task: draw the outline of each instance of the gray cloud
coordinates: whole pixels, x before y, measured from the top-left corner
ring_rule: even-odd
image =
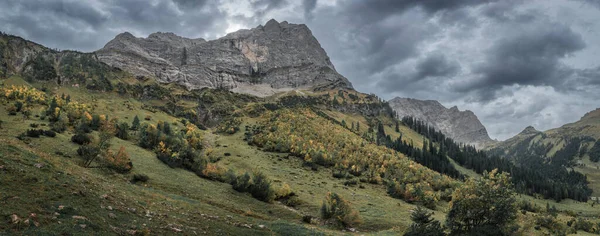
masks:
[[[1,30],[19,35],[53,48],[66,49],[76,49],[84,51],[92,51],[100,48],[117,34],[127,30],[139,36],[144,36],[157,31],[172,32],[189,37],[205,37],[214,34],[224,34],[224,29],[219,30],[223,25],[225,16],[216,8],[217,6],[206,1],[176,0],[172,1],[168,0],[159,1],[154,4],[150,4],[144,0],[134,0],[124,1],[110,0],[93,3],[81,1],[53,0],[35,0],[25,1],[9,0],[4,3],[0,13]]]
[[[313,16],[313,10],[316,8],[317,0],[303,0],[302,4],[304,9],[304,18],[308,20],[312,20]]]
[[[307,24],[328,54],[339,72],[351,80],[357,90],[378,95],[387,99],[397,96],[439,100],[443,104],[472,110],[478,115],[493,137],[508,138],[530,124],[542,130],[575,121],[586,112],[600,106],[600,63],[596,63],[600,49],[595,43],[600,41],[600,2],[595,0],[350,0],[343,1],[233,0],[212,1],[200,0],[158,0],[150,2],[143,0],[103,0],[90,2],[63,0],[6,0],[0,10],[0,31],[15,34],[53,48],[92,51],[100,48],[117,34],[127,30],[137,36],[145,36],[156,31],[171,32],[190,38],[217,38],[234,29],[254,27],[270,19]]]
[[[560,87],[564,79],[570,76],[571,70],[562,64],[560,60],[573,53],[585,48],[585,44],[580,35],[574,32],[568,27],[558,24],[547,24],[534,27],[513,35],[509,35],[498,40],[487,52],[486,61],[481,65],[474,66],[474,72],[480,77],[458,89],[462,92],[484,89],[486,94],[493,95],[493,91],[502,87],[515,84],[526,85],[547,85]],[[485,96],[487,100],[493,97]]]
[[[446,79],[455,76],[460,72],[461,68],[460,64],[455,61],[449,60],[444,54],[438,53],[432,53],[417,62],[413,71],[405,74],[392,73],[384,77],[383,79],[379,81],[378,86],[384,88],[384,91],[388,92],[392,92],[400,90],[416,90],[434,87],[431,83],[435,82],[435,80]]]

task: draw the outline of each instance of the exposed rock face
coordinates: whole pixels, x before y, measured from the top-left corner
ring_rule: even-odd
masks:
[[[438,102],[433,100],[420,100],[408,98],[399,98],[397,97],[389,101],[390,105],[400,118],[407,116],[415,117],[426,122],[449,137],[459,142],[473,145],[478,148],[482,148],[494,141],[488,136],[487,131],[475,115],[474,113],[468,110],[460,112],[456,106],[449,109]]]
[[[100,50],[96,52],[100,60],[108,64],[131,72],[136,75],[156,78],[160,82],[181,84],[192,90],[203,87],[222,88],[262,96],[297,88],[309,88],[333,85],[337,87],[352,88],[351,82],[337,73],[329,58],[309,29],[304,25],[291,24],[270,20],[265,25],[248,30],[240,30],[215,40],[207,41],[203,39],[190,39],[178,36],[172,33],[154,33],[145,38],[137,38],[127,32],[119,35]]]

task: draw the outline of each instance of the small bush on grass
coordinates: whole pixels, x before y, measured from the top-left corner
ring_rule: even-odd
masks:
[[[326,198],[321,207],[321,215],[324,220],[328,222],[333,223],[345,228],[359,225],[361,222],[358,212],[353,209],[348,201],[344,200],[339,194],[329,192],[326,197]]]
[[[149,180],[149,177],[147,175],[143,174],[134,174],[131,181],[132,183],[136,183],[140,182],[145,183]]]
[[[240,176],[236,176],[234,172],[231,170],[227,172],[225,179],[231,184],[233,189],[239,192],[248,192],[255,198],[262,201],[270,203],[279,198],[283,198],[288,196],[292,193],[288,186],[284,185],[280,190],[276,192],[273,188],[272,184],[268,177],[261,172],[257,172],[252,176],[247,172]]]
[[[83,133],[79,133],[72,136],[71,141],[77,144],[82,145],[89,144],[91,141],[90,137],[87,135]]]

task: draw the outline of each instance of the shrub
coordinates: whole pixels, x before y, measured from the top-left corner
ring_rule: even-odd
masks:
[[[44,131],[40,129],[30,129],[26,131],[25,135],[28,137],[39,138],[40,136],[41,134],[42,136]]]
[[[39,124],[35,123],[31,123],[29,126],[32,128],[38,128],[39,126]]]
[[[251,180],[251,176],[247,172],[243,175],[241,175],[234,178],[230,184],[231,184],[233,189],[239,192],[248,192],[252,183],[250,182]]]
[[[237,118],[231,118],[222,122],[218,125],[217,130],[218,133],[233,134],[240,130],[239,125],[240,127],[241,121],[241,120]]]
[[[92,129],[88,123],[84,121],[81,121],[77,127],[76,126],[76,131],[79,133],[88,133],[92,132]]]
[[[275,193],[272,188],[270,180],[261,172],[257,172],[256,174],[255,172],[253,179],[253,183],[250,188],[250,192],[253,197],[259,200],[266,202],[272,203],[275,198]]]
[[[134,174],[131,181],[133,183],[141,182],[146,183],[149,179],[149,177],[147,175],[143,174]]]
[[[273,188],[271,182],[266,175],[260,172],[256,172],[253,177],[248,173],[238,176],[236,176],[234,172],[231,170],[227,172],[225,179],[231,184],[233,189],[239,192],[248,192],[255,198],[262,201],[270,203],[274,201],[277,198],[283,198],[291,195],[292,193],[288,186],[284,185],[277,193]]]
[[[302,220],[304,223],[311,224],[314,217],[309,215],[304,215],[302,218]]]
[[[143,118],[147,121],[150,121],[151,120],[151,116],[149,115],[148,115]]]
[[[345,200],[340,196],[338,194],[329,192],[326,197],[326,198],[321,207],[321,215],[323,219],[331,222],[343,227],[350,227],[355,226],[361,223],[361,221],[357,211],[352,208],[349,202]]]
[[[538,216],[535,219],[536,226],[538,226],[546,228],[554,235],[566,235],[566,230],[564,225],[563,225],[555,219],[556,218],[549,214],[542,214]],[[538,228],[540,227],[535,227]]]
[[[89,144],[91,141],[90,137],[88,135],[81,133],[79,133],[72,136],[71,141],[77,144],[82,145]]]
[[[44,130],[43,133],[44,136],[51,137],[55,137],[56,135],[56,133],[54,131],[50,130]]]
[[[117,154],[113,156],[110,152],[107,156],[107,160],[108,166],[112,169],[118,171],[116,172],[124,173],[129,172],[132,168],[133,166],[128,154],[123,146],[121,146]]]
[[[85,167],[89,167],[89,166],[94,160],[98,158],[98,155],[100,155],[101,151],[99,147],[91,145],[87,144],[89,145],[84,145],[79,147],[77,150],[77,154],[81,157],[83,158]]]
[[[591,222],[583,218],[578,217],[575,223],[575,228],[576,230],[580,230],[591,233],[594,233],[594,224]]]
[[[67,128],[67,123],[62,119],[58,119],[58,120],[50,124],[51,130],[56,131],[54,132],[60,133],[64,132]]]

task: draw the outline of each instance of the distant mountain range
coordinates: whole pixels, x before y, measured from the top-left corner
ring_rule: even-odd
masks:
[[[397,97],[389,101],[390,105],[398,115],[399,118],[407,116],[413,117],[426,122],[433,127],[447,135],[456,141],[467,144],[473,145],[478,148],[482,148],[495,142],[489,136],[486,129],[482,124],[474,113],[468,110],[462,112],[455,106],[448,109],[437,101],[431,100],[420,100],[409,98],[401,98]]]
[[[561,127],[544,131],[537,131],[534,127],[528,126],[521,132],[515,136],[507,140],[490,145],[486,148],[494,154],[508,158],[514,158],[526,156],[535,156],[550,160],[554,158],[557,152],[566,149],[566,147],[572,146],[572,150],[568,157],[574,159],[577,157],[586,157],[590,155],[590,151],[595,146],[596,140],[600,139],[600,109],[597,109],[584,115],[579,121],[561,126]]]

